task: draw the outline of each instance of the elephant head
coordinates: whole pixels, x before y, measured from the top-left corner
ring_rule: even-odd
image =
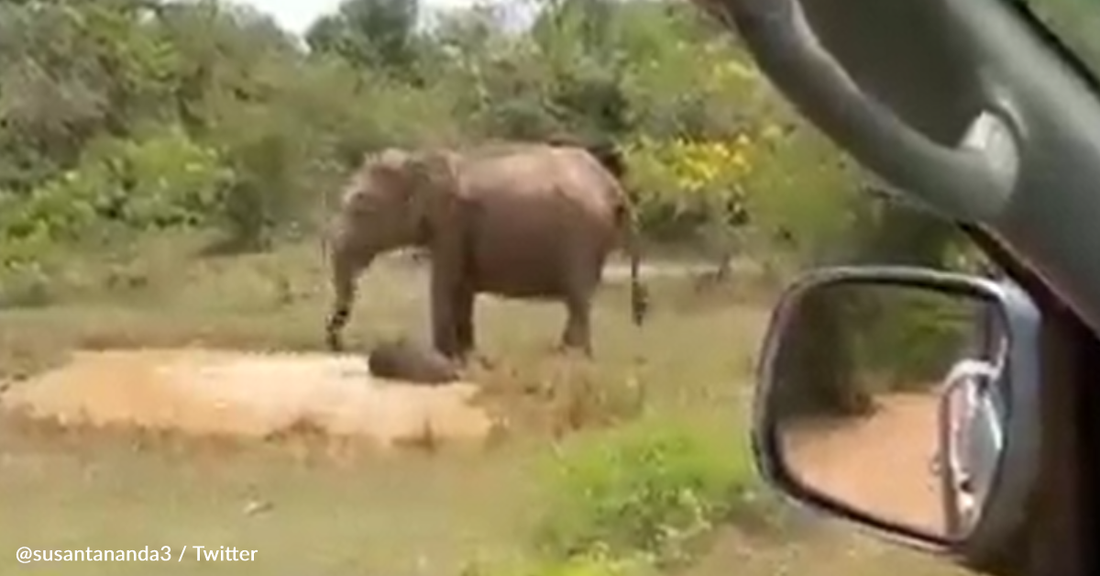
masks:
[[[360,167],[349,181],[329,234],[331,275],[335,296],[333,307],[326,327],[328,347],[336,352],[343,348],[341,333],[348,321],[355,296],[355,287],[358,276],[380,254],[403,247],[429,244],[449,199],[458,194],[457,154],[449,150],[429,151],[413,151],[391,148],[378,153],[366,155]]]

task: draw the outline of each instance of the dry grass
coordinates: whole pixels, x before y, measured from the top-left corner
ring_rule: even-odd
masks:
[[[769,291],[754,285],[701,285],[691,279],[653,281],[653,317],[641,331],[629,324],[625,285],[607,285],[601,292],[594,321],[595,362],[556,358],[547,353],[559,336],[565,313],[559,306],[480,299],[477,319],[479,347],[494,365],[470,375],[486,385],[485,401],[508,425],[509,432],[487,454],[440,450],[429,429],[416,449],[398,454],[351,457],[346,446],[301,429],[258,446],[229,439],[196,441],[172,434],[109,430],[65,430],[8,417],[0,433],[0,541],[39,548],[170,548],[177,553],[182,545],[227,546],[259,550],[254,564],[180,562],[154,571],[175,574],[455,574],[473,556],[507,556],[520,546],[535,510],[531,461],[548,453],[552,439],[582,428],[612,426],[643,413],[722,424],[734,433],[745,408],[749,373],[767,313]],[[64,361],[69,351],[80,348],[202,346],[257,350],[319,350],[328,291],[316,245],[291,247],[272,254],[199,260],[184,257],[186,245],[166,241],[131,261],[107,267],[74,266],[64,284],[46,287],[52,305],[0,311],[0,377],[18,378]],[[425,272],[402,262],[382,263],[360,282],[361,295],[348,334],[349,345],[364,350],[375,339],[403,333],[426,339]],[[923,567],[876,544],[847,560],[850,574],[932,574]],[[49,574],[147,574],[151,568],[143,563],[52,565]],[[753,550],[761,574],[786,574],[785,547],[770,543]],[[719,570],[706,562],[697,567],[700,576]],[[0,566],[16,566],[10,557],[0,559]]]

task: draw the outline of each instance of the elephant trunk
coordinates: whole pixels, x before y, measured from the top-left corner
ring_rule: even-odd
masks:
[[[352,249],[346,241],[336,241],[330,247],[329,260],[331,268],[331,279],[334,299],[326,324],[326,340],[329,350],[333,352],[341,352],[344,348],[342,332],[349,320],[356,295],[356,287],[358,278],[374,259],[376,253],[357,249]]]

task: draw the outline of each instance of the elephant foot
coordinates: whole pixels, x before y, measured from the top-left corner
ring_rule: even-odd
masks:
[[[342,339],[339,335],[330,332],[327,336],[326,343],[328,350],[332,353],[342,353],[344,350],[344,345]]]
[[[457,353],[452,357],[454,361],[464,368],[476,367],[481,369],[490,370],[496,365],[493,361],[483,354],[472,350],[468,350],[463,352]]]
[[[591,348],[581,345],[563,342],[553,347],[553,354],[568,357],[577,357],[585,359],[591,359],[593,356]]]
[[[496,362],[484,354],[478,353],[474,353],[469,356],[469,360],[478,367],[483,370],[490,371],[496,369]]]

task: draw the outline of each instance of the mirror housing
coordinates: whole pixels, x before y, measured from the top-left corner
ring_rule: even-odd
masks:
[[[951,556],[962,565],[979,566],[995,556],[1025,521],[1026,501],[1034,486],[1038,466],[1040,434],[1038,396],[1039,377],[1038,348],[1040,312],[1023,290],[1008,282],[976,276],[914,267],[874,266],[822,268],[803,275],[786,290],[775,307],[759,359],[754,404],[752,443],[756,465],[763,478],[787,497],[814,510],[858,524],[874,534],[926,552]],[[1007,415],[1002,423],[1004,433],[999,465],[991,480],[982,513],[962,536],[955,538],[939,535],[905,524],[876,517],[806,482],[793,473],[784,455],[777,428],[782,394],[777,384],[780,350],[785,340],[798,329],[794,321],[800,306],[811,296],[842,284],[878,285],[884,287],[913,288],[985,300],[1000,312],[1009,343],[1006,351]],[[941,465],[937,469],[942,486],[949,485],[948,468]],[[868,472],[875,472],[874,463],[868,462]],[[940,442],[945,438],[941,423]]]

